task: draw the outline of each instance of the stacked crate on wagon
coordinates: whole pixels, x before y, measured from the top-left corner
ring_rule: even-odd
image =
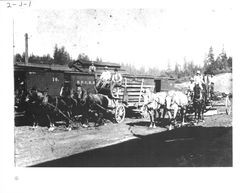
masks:
[[[123,99],[124,102],[126,103],[127,107],[133,108],[137,108],[141,106],[144,101],[142,96],[143,94],[143,90],[148,89],[150,89],[152,92],[155,89],[154,78],[149,76],[137,76],[127,75],[124,77],[123,88],[124,86],[123,92],[121,92]]]

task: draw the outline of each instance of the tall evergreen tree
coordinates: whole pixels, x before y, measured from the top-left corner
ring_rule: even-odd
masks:
[[[66,51],[64,46],[63,46],[60,48],[57,47],[57,45],[55,45],[53,57],[54,57],[54,62],[55,64],[66,65],[70,62],[71,62],[71,59],[69,53]]]
[[[78,55],[78,60],[86,61],[90,61],[89,57],[84,53],[82,53]]]
[[[213,52],[213,48],[211,46],[209,49],[209,52],[206,59],[205,58],[204,64],[206,67],[205,72],[211,74],[211,73],[215,73],[216,68],[215,64],[216,65]]]
[[[227,63],[229,68],[232,68],[232,59],[231,55],[228,59]]]

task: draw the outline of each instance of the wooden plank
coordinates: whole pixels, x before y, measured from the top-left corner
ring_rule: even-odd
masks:
[[[139,92],[141,90],[138,88],[128,88],[127,91],[132,92]]]
[[[139,98],[140,94],[139,92],[129,92],[128,95],[131,96],[138,96]]]
[[[140,85],[127,85],[127,88],[140,88]],[[143,88],[154,88],[154,85],[143,85]]]
[[[129,97],[128,102],[139,102],[139,100],[139,98],[130,98]],[[140,101],[141,102],[143,102],[143,100]]]

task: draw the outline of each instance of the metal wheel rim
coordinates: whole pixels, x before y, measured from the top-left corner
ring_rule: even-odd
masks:
[[[118,123],[122,122],[124,120],[125,116],[125,107],[123,105],[119,105],[116,107],[115,114],[115,121]]]

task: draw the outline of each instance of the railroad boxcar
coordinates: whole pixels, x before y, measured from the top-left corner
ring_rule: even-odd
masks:
[[[65,81],[69,81],[71,89],[75,89],[76,82],[79,81],[83,87],[87,90],[94,91],[95,79],[94,75],[87,72],[83,72],[75,71],[67,66],[57,65],[51,64],[53,65],[39,64],[30,64],[16,63],[14,66],[14,78],[15,90],[17,90],[21,83],[24,85],[24,89],[29,90],[34,87],[41,91],[47,91],[49,95],[53,96],[57,96],[60,94],[60,90],[62,86]]]

